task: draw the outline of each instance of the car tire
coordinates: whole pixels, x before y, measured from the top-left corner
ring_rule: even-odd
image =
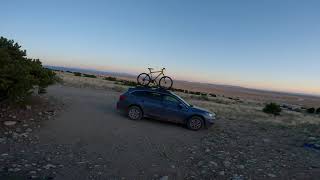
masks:
[[[190,118],[187,122],[187,126],[190,130],[194,130],[195,131],[199,130],[204,126],[204,122],[202,118],[198,116],[194,116]]]
[[[142,109],[137,106],[131,106],[130,108],[129,106],[128,113],[128,117],[132,120],[140,120],[142,118],[143,114]]]

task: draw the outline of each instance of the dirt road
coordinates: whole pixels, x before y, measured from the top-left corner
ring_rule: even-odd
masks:
[[[4,144],[0,144],[1,178],[24,179],[28,178],[43,179],[189,179],[274,179],[314,179],[320,175],[320,161],[319,152],[315,150],[303,149],[301,145],[306,137],[286,128],[226,119],[218,119],[217,123],[213,128],[196,132],[187,130],[184,126],[151,120],[132,121],[117,112],[115,106],[119,93],[112,91],[107,91],[56,85],[49,87],[47,96],[57,98],[65,103],[64,110],[58,113],[55,118],[42,123],[41,128],[32,132],[32,137],[36,138],[28,144],[9,140]]]
[[[67,109],[62,112],[53,120],[46,122],[37,134],[40,144],[36,145],[40,150],[33,151],[42,151],[43,158],[50,157],[50,164],[56,166],[63,165],[63,168],[56,169],[54,176],[58,179],[79,179],[125,177],[130,179],[134,177],[140,179],[143,177],[146,179],[168,176],[174,178],[183,178],[187,170],[182,164],[185,159],[188,158],[188,154],[184,153],[186,147],[200,142],[200,138],[205,135],[206,131],[194,132],[188,130],[182,126],[170,123],[166,123],[150,120],[132,121],[117,112],[115,106],[119,93],[111,91],[107,91],[75,88],[62,86],[53,86],[48,89],[48,96],[60,97],[66,104]],[[31,157],[24,157],[35,159]]]

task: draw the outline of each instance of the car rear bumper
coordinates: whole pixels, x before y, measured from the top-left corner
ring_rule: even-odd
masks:
[[[121,112],[126,112],[127,110],[127,106],[124,104],[118,101],[116,105],[116,109]]]

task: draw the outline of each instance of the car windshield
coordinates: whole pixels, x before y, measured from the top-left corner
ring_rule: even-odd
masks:
[[[172,94],[181,101],[188,106],[190,106],[190,104],[183,99],[177,95],[173,93]]]

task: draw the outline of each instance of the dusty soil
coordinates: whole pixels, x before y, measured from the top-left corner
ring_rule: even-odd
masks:
[[[33,132],[28,132],[27,140],[17,132],[18,125],[2,128],[0,147],[0,179],[25,179],[29,178],[40,179],[272,179],[317,179],[320,175],[320,151],[314,148],[307,148],[303,146],[305,142],[319,140],[319,126],[296,126],[292,128],[271,123],[232,119],[220,117],[212,128],[196,132],[187,130],[184,126],[147,119],[139,121],[132,121],[115,111],[115,104],[120,93],[110,90],[100,90],[88,88],[79,88],[56,85],[50,87],[47,94],[42,98],[53,99],[58,99],[57,103],[48,107],[57,106],[64,110],[55,110],[55,116],[49,119],[47,114],[41,119],[45,115],[34,114],[34,121],[27,120],[22,123],[29,124],[36,121],[36,127],[40,124],[41,128],[32,128]],[[47,108],[41,111],[47,112]],[[14,119],[23,118],[18,116]],[[13,132],[17,133],[15,138]]]

